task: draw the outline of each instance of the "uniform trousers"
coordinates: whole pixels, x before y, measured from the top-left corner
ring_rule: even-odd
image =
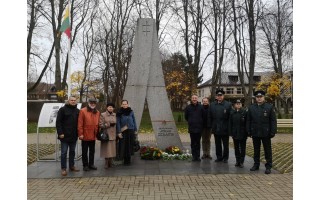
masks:
[[[265,155],[265,158],[266,162],[265,167],[270,169],[271,167],[272,169],[272,153],[271,142],[271,138],[267,137],[252,137],[254,149],[254,165],[256,166],[260,166],[260,150],[261,142],[262,142]]]
[[[233,139],[235,152],[236,162],[239,163],[244,163],[245,156],[246,152],[246,139],[240,139],[242,140],[237,139]]]
[[[227,135],[220,135],[214,134],[216,150],[216,155],[218,160],[228,160],[229,156],[229,136]],[[223,145],[223,151],[222,148],[222,143]]]

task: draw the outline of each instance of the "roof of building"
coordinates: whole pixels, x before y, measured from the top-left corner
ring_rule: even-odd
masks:
[[[238,72],[222,72],[221,74],[221,78],[220,85],[240,85],[240,80],[238,74]],[[209,80],[199,85],[198,88],[206,87],[207,86],[211,86],[212,80],[213,79],[209,79]],[[263,75],[267,75],[274,72],[256,72],[255,71],[254,76],[258,76],[262,77]],[[247,76],[244,76],[244,83],[247,84],[249,83],[248,78]],[[234,81],[230,80],[229,76],[233,77],[237,77],[237,81]]]

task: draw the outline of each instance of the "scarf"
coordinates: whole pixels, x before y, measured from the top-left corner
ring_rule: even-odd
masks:
[[[127,116],[131,113],[132,109],[129,107],[125,109],[123,108],[122,108],[117,112],[117,116],[119,116],[123,115]]]

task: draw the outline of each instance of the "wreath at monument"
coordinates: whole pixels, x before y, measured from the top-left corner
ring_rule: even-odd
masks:
[[[192,156],[186,149],[186,153],[182,153],[182,152],[179,147],[175,146],[170,146],[168,147],[163,151],[156,147],[144,146],[140,149],[140,153],[141,159],[150,160],[155,160],[163,158],[161,159],[165,160],[175,160],[173,159],[180,160],[189,160],[193,157]]]
[[[143,146],[142,148],[141,146],[140,153],[141,159],[149,160],[153,160],[160,159],[162,156],[162,151],[158,148],[157,147]]]

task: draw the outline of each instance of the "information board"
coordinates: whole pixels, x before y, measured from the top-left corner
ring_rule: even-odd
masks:
[[[56,121],[58,110],[66,104],[64,103],[44,103],[42,108],[40,114],[38,122],[38,127],[56,127]],[[78,103],[77,105],[78,109],[81,109],[81,103]]]

